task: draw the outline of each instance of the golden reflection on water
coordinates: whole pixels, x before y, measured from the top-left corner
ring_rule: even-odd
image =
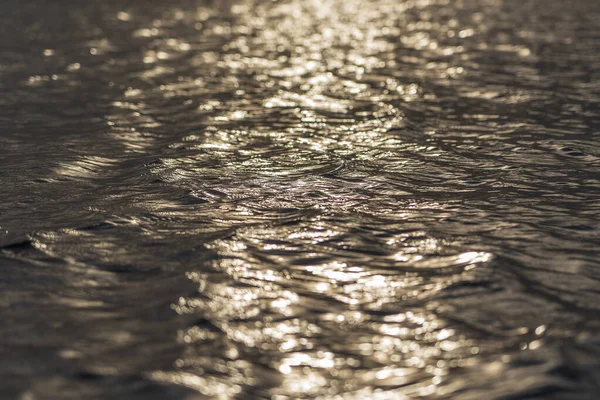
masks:
[[[205,246],[217,255],[208,272],[189,271],[188,278],[199,286],[197,295],[179,298],[171,308],[180,315],[202,315],[207,322],[181,331],[178,338],[186,349],[172,371],[151,371],[149,379],[190,387],[209,397],[233,399],[247,387],[264,387],[260,395],[278,399],[310,397],[340,399],[408,399],[453,391],[443,384],[451,368],[475,366],[480,350],[476,341],[453,330],[437,311],[445,304],[427,300],[456,281],[468,281],[475,268],[489,261],[492,255],[480,251],[452,253],[450,244],[416,230],[387,239],[388,255],[358,257],[348,251],[354,244],[329,249],[334,256],[322,256],[330,241],[342,241],[347,231],[315,220],[299,229],[276,226],[239,228],[231,238],[212,241]],[[404,144],[388,130],[404,126],[403,114],[394,104],[411,102],[425,96],[418,81],[407,82],[402,76],[377,76],[377,69],[396,67],[395,43],[388,38],[400,38],[403,46],[442,57],[462,53],[463,46],[442,46],[429,32],[433,30],[466,39],[477,32],[471,27],[461,27],[451,18],[446,25],[427,21],[427,5],[449,6],[449,1],[380,1],[370,5],[362,1],[312,0],[268,2],[225,2],[217,8],[198,8],[195,14],[174,9],[169,17],[133,31],[135,37],[151,39],[152,46],[140,57],[148,67],[138,78],[149,80],[173,74],[172,63],[183,57],[199,72],[197,77],[178,79],[152,90],[166,99],[207,94],[214,82],[211,74],[226,71],[218,85],[234,94],[239,110],[213,98],[197,106],[196,112],[211,112],[205,132],[184,137],[178,146],[194,152],[189,158],[165,159],[151,170],[164,182],[183,185],[203,176],[203,170],[218,162],[228,176],[250,172],[263,181],[243,182],[227,191],[230,200],[265,196],[263,206],[314,207],[331,213],[352,211],[359,192],[372,188],[358,183],[355,191],[336,192],[326,182],[295,180],[287,194],[270,192],[268,177],[294,176],[333,164],[332,154],[370,160],[387,157],[399,171],[411,166],[395,154]],[[437,204],[413,204],[400,210],[393,204],[361,205],[365,214],[394,215],[408,221],[425,209],[436,210]],[[114,106],[131,117],[142,120],[149,106],[137,100],[152,94],[131,86]],[[287,109],[296,121],[283,130],[245,127],[258,115]],[[166,36],[166,26],[181,20],[193,25],[202,39],[198,43]],[[233,205],[222,208],[223,219],[212,213],[213,222],[260,219],[258,211]],[[112,134],[131,151],[140,151],[148,135],[113,126]],[[433,70],[440,80],[465,74],[463,66],[430,63],[423,70]],[[319,186],[336,195],[310,203],[305,194]],[[203,41],[223,41],[222,52],[202,51]],[[202,347],[213,344],[223,351],[220,358],[202,354]],[[405,12],[421,12],[423,20],[402,25]],[[219,195],[200,182],[193,189],[206,198]],[[136,19],[124,10],[115,17],[126,24]],[[214,23],[215,16],[231,15],[233,23]],[[92,43],[96,53],[107,50],[111,43]],[[239,81],[244,73],[252,73],[253,86]],[[285,151],[270,155],[272,145]],[[247,157],[244,162],[230,161],[241,155]],[[241,128],[229,128],[236,121]]]
[[[445,276],[441,279],[428,279],[402,271],[402,265],[418,270],[460,267],[461,275],[489,259],[489,254],[476,252],[464,253],[427,262],[413,246],[405,248],[412,258],[401,260],[397,271],[389,270],[376,274],[371,266],[335,261],[293,268],[277,263],[277,254],[283,246],[263,246],[263,255],[274,253],[271,264],[280,265],[275,269],[265,268],[265,263],[248,257],[247,248],[257,242],[255,233],[250,229],[241,238],[214,242],[211,246],[222,258],[212,267],[227,274],[231,278],[223,283],[212,282],[209,274],[191,273],[187,276],[198,284],[200,297],[182,298],[173,307],[177,313],[204,315],[228,337],[231,348],[224,350],[235,360],[250,347],[269,355],[269,365],[281,374],[281,382],[272,389],[273,398],[294,398],[313,395],[329,396],[340,395],[344,398],[408,398],[431,395],[444,381],[449,369],[474,365],[479,349],[476,342],[460,335],[436,315],[435,302],[427,309],[414,309],[380,318],[370,315],[371,311],[384,310],[388,303],[397,306],[397,302],[413,297],[423,298],[441,289],[458,275]],[[194,327],[182,332],[180,340],[187,344],[204,343],[216,339],[220,332]],[[319,230],[282,232],[280,236],[315,243],[340,232]],[[202,385],[186,382],[183,375],[173,374],[168,381],[196,387],[204,393],[225,395],[219,383],[202,380]],[[227,371],[234,374],[242,386],[255,383],[249,368],[240,371],[233,361],[228,363]],[[212,359],[201,360],[193,353],[190,359],[182,358],[181,363],[187,365],[213,363]],[[330,338],[326,332],[347,332],[346,336]],[[316,311],[316,318],[302,317],[306,309]],[[152,378],[162,380],[168,378],[164,373],[155,373]],[[431,249],[431,240],[425,240],[424,246]],[[232,397],[237,389],[229,388]]]
[[[138,398],[157,388],[150,396],[242,399],[391,399],[434,398],[483,399],[595,390],[586,357],[597,349],[598,276],[595,257],[599,150],[590,133],[597,124],[596,45],[591,0],[562,7],[559,1],[445,0],[174,0],[142,2],[72,2],[67,6],[44,1],[44,7],[15,7],[5,19],[8,34],[0,63],[3,110],[15,113],[0,119],[2,201],[0,251],[3,319],[0,374],[24,397]]]

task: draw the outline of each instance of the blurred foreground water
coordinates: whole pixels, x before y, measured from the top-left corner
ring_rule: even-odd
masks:
[[[116,1],[6,1],[0,6],[0,399],[416,399],[594,399],[600,391],[600,2],[593,0],[444,0]]]

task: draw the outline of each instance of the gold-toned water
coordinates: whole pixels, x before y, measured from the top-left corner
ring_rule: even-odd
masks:
[[[0,266],[0,311],[5,322],[0,329],[0,397],[25,399],[68,398],[114,399],[394,399],[589,398],[598,390],[598,232],[600,172],[598,95],[597,18],[600,10],[593,1],[581,1],[566,10],[559,1],[338,0],[216,1],[172,1],[40,4],[13,7],[0,18],[7,27],[0,64],[3,115],[0,119]]]

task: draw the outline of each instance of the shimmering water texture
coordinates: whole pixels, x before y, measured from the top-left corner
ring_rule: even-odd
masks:
[[[0,399],[47,399],[596,399],[600,392],[600,106],[600,1],[448,0],[115,1],[6,1],[0,7]]]

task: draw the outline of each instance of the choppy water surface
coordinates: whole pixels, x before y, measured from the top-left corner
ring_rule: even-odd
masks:
[[[459,399],[592,399],[600,392],[600,222],[600,29],[600,4],[596,1],[437,0],[113,1],[5,1],[0,6],[0,396],[7,399],[293,399],[297,398],[356,399],[452,398]]]

